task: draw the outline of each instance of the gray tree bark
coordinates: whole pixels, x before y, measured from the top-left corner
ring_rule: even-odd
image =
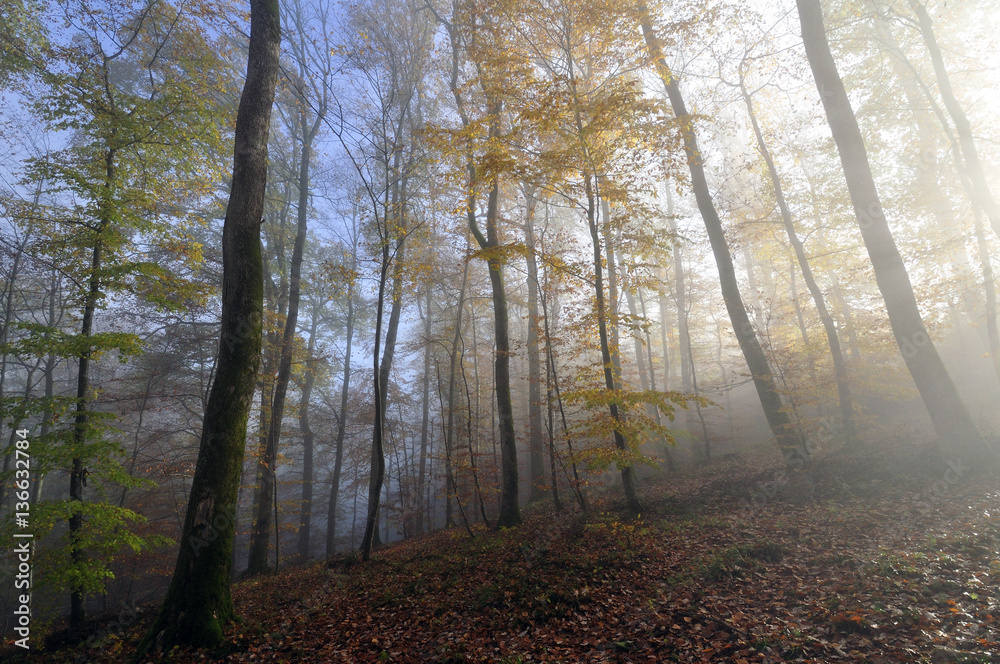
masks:
[[[680,125],[696,200],[706,228],[717,264],[723,298],[736,336],[746,361],[769,426],[789,467],[799,467],[809,455],[802,435],[791,421],[784,408],[762,346],[749,317],[739,289],[732,258],[717,211],[713,202],[704,171],[702,156],[693,127],[693,119],[687,110],[676,78],[668,67],[659,42],[653,31],[652,21],[644,0],[638,0],[639,20],[649,52]]]
[[[753,105],[751,96],[746,87],[741,71],[739,87],[749,115],[759,151],[766,164],[785,230],[807,287],[811,295],[818,312],[826,334],[834,367],[835,378],[837,383],[841,418],[844,433],[847,438],[853,438],[856,433],[853,412],[853,402],[850,390],[846,360],[843,354],[834,320],[827,307],[825,298],[814,277],[802,242],[798,237],[790,211],[786,201],[778,172],[764,139]],[[803,336],[807,343],[805,328],[803,324]],[[792,273],[794,278],[794,267]]]
[[[838,150],[862,236],[876,275],[876,281],[884,299],[891,327],[902,355],[927,409],[939,441],[953,440],[955,448],[973,456],[981,456],[987,448],[924,326],[907,272],[883,212],[860,129],[827,42],[819,0],[797,0],[805,49]]]
[[[230,584],[236,503],[246,438],[247,420],[256,382],[261,350],[263,275],[260,235],[267,171],[267,142],[278,70],[280,35],[278,3],[265,0],[250,0],[251,26],[246,80],[237,115],[232,184],[223,231],[222,327],[216,371],[206,409],[198,458],[182,532],[180,551],[172,580],[159,615],[138,647],[135,662],[150,650],[164,651],[175,645],[214,646],[223,639],[223,627],[236,618],[230,594]]]

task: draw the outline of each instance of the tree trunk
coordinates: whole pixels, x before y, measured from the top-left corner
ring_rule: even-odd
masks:
[[[336,521],[338,497],[342,473],[344,445],[346,437],[347,409],[349,396],[352,347],[354,332],[355,317],[354,304],[354,282],[352,278],[348,284],[347,297],[348,305],[345,327],[345,346],[344,366],[340,399],[340,409],[337,419],[337,431],[335,445],[335,461],[328,504],[325,552],[327,558],[332,557],[336,552]],[[352,264],[352,271],[356,266],[356,247],[355,245]]]
[[[104,243],[103,233],[109,228],[113,214],[102,201],[100,208],[101,219],[94,233],[94,243],[91,260],[89,286],[85,299],[80,336],[84,341],[84,349],[78,357],[76,408],[73,436],[73,454],[70,477],[70,500],[82,503],[86,472],[81,454],[87,441],[87,424],[89,420],[89,394],[90,390],[89,371],[92,352],[91,341],[94,315],[101,296]],[[79,542],[83,525],[82,511],[74,511],[69,520],[71,557],[74,567],[82,565],[86,554]],[[79,629],[85,621],[85,599],[81,588],[71,588],[70,629]],[[107,200],[111,201],[116,179],[115,149],[109,149],[105,156],[105,178],[104,185],[107,195]]]
[[[41,439],[47,439],[54,423],[55,409],[54,398],[55,368],[57,364],[55,353],[49,353],[46,359],[44,372],[44,387],[45,405],[43,412],[40,433]],[[59,286],[60,279],[57,275],[57,270],[53,268],[50,284],[47,324],[50,329],[57,327],[56,310],[55,303]],[[36,504],[40,501],[44,478],[43,469],[39,468],[36,471],[32,488],[31,503]],[[63,313],[61,305],[60,310],[60,320]],[[46,333],[47,339],[51,337],[51,333]]]
[[[418,537],[424,533],[424,515],[425,507],[423,498],[426,473],[428,446],[430,431],[430,385],[432,320],[431,316],[432,294],[431,284],[426,284],[424,319],[424,351],[422,385],[421,435],[419,464],[415,503],[415,533]]]
[[[583,173],[588,204],[587,216],[593,251],[595,302],[605,385],[607,390],[614,392],[618,387],[615,377],[615,362],[612,356],[607,323],[607,306],[604,289],[604,272],[602,263],[601,242],[598,225],[595,193],[593,189],[594,179],[586,169]],[[642,511],[636,492],[634,470],[629,462],[619,464],[627,506],[630,512],[637,514]],[[615,427],[613,434],[616,447],[622,453],[629,451],[628,443],[619,428]],[[621,422],[622,416],[616,402],[610,401],[609,408],[611,418],[616,422]],[[577,121],[578,129],[582,134],[582,126],[578,117]]]
[[[767,167],[785,230],[807,287],[815,304],[825,331],[832,358],[837,385],[843,431],[848,440],[854,438],[856,431],[853,413],[853,401],[850,391],[847,364],[843,354],[834,320],[827,307],[825,298],[816,281],[808,261],[802,241],[798,238],[777,170],[766,144],[755,113],[751,97],[747,89],[741,71],[740,82],[740,90],[750,118],[758,148]]]
[[[272,509],[277,499],[276,472],[277,452],[280,439],[287,391],[290,380],[301,287],[301,268],[307,234],[309,191],[309,174],[312,152],[312,142],[318,130],[321,118],[317,118],[311,127],[307,126],[303,109],[300,121],[303,132],[298,183],[297,227],[290,268],[288,301],[277,376],[275,384],[264,457],[261,461],[261,488],[257,495],[254,524],[246,574],[250,577],[268,571],[268,547],[270,538]],[[280,535],[277,522],[275,522],[275,542]],[[280,565],[276,550],[275,569]]]
[[[301,395],[299,407],[299,425],[303,441],[303,474],[302,495],[300,505],[300,519],[297,548],[297,557],[301,562],[310,559],[311,537],[311,520],[313,496],[314,462],[314,448],[315,434],[310,425],[309,416],[311,393],[314,385],[316,368],[315,342],[319,320],[320,306],[316,305],[312,313],[309,341],[306,352],[306,367],[304,379],[301,388]]]
[[[610,206],[599,196],[600,176],[595,173],[584,125],[572,54],[567,51],[568,75],[567,80],[572,96],[576,135],[583,164],[580,173],[583,179],[587,204],[586,215],[592,243],[593,257],[595,304],[604,377],[606,389],[613,393],[619,389],[621,375],[616,321],[617,315],[617,278],[614,261],[614,253],[610,223]],[[628,460],[623,459],[618,462],[627,506],[630,512],[637,514],[642,510],[637,497],[635,472]],[[629,452],[629,443],[622,433],[620,424],[624,417],[615,401],[611,400],[608,407],[610,416],[615,423],[613,434],[614,445],[623,457]],[[611,302],[607,301],[605,291],[599,206],[603,202],[605,240],[610,294]],[[608,314],[610,310],[612,320],[609,338]]]
[[[698,146],[693,126],[693,119],[687,111],[678,82],[668,67],[658,40],[653,32],[651,18],[643,0],[638,0],[639,19],[648,49],[680,125],[696,200],[708,234],[718,268],[723,298],[736,336],[746,361],[770,428],[789,467],[801,466],[808,454],[803,437],[793,424],[784,409],[776,384],[757,334],[750,320],[739,289],[732,258],[719,217],[713,202],[704,171],[702,154]]]
[[[501,452],[501,493],[497,527],[510,527],[521,522],[518,500],[518,473],[516,444],[510,388],[509,361],[510,357],[508,315],[503,276],[503,259],[494,252],[487,258],[494,310],[495,346],[494,374]],[[500,248],[499,227],[499,180],[496,175],[492,176],[487,204],[486,235],[482,233],[476,218],[476,187],[482,184],[472,150],[468,147],[466,155],[467,184],[466,215],[470,230],[482,250],[496,250]],[[435,14],[438,21],[446,28],[451,48],[450,88],[464,129],[468,129],[471,124],[459,83],[460,59],[460,39],[457,25]],[[487,92],[487,115],[491,118],[488,129],[488,140],[493,141],[499,138],[502,102]]]
[[[549,322],[546,290],[542,289],[540,301],[542,308],[542,318],[544,325],[546,360],[546,373],[547,385],[554,391],[556,403],[559,409],[563,435],[566,439],[573,476],[570,482],[581,510],[586,511],[586,500],[584,495],[581,481],[576,463],[574,450],[560,390]],[[547,270],[545,284],[548,285],[548,273]]]
[[[497,527],[511,527],[521,522],[518,500],[518,467],[509,374],[510,354],[508,311],[503,277],[502,260],[496,256],[488,260],[494,312],[495,357],[494,364],[495,384],[501,455],[501,496]],[[487,212],[487,235],[485,242],[480,233],[477,238],[482,249],[496,248],[500,246],[498,230],[499,181],[494,177],[489,194]],[[497,107],[494,118],[500,113]],[[491,133],[498,133],[495,128]]]
[[[216,372],[206,408],[198,458],[188,504],[175,571],[159,615],[138,648],[136,662],[151,648],[161,652],[179,644],[211,648],[223,639],[223,627],[235,618],[230,589],[235,510],[246,438],[247,420],[256,382],[261,346],[263,277],[260,235],[267,170],[267,142],[278,69],[280,26],[277,2],[251,0],[251,30],[246,80],[236,122],[232,188],[223,231],[222,328]]]
[[[466,258],[464,266],[457,307],[450,354],[449,377],[447,392],[447,411],[445,415],[445,427],[444,431],[446,458],[446,527],[451,527],[455,525],[452,513],[451,495],[454,495],[458,500],[457,489],[453,474],[451,455],[455,445],[455,432],[456,386],[459,369],[461,333],[466,293],[469,271],[469,262]]]
[[[528,299],[527,342],[528,376],[528,410],[530,485],[529,501],[537,501],[545,496],[545,482],[543,462],[543,423],[541,403],[541,366],[539,346],[538,268],[535,253],[534,222],[537,200],[534,195],[536,189],[530,185],[525,185],[525,231]]]
[[[923,324],[908,275],[884,215],[870,167],[862,136],[827,42],[819,0],[797,0],[805,49],[838,150],[862,236],[876,274],[876,281],[885,301],[890,323],[899,348],[930,415],[939,441],[954,440],[956,448],[976,457],[985,452],[985,445]]]
[[[981,217],[977,212],[975,216],[975,233],[983,278],[985,294],[985,307],[987,334],[991,359],[998,380],[1000,380],[1000,334],[998,334],[997,317],[997,297],[995,283],[995,278],[992,268],[987,241]]]
[[[654,392],[658,391],[654,361],[653,357],[651,335],[649,331],[649,319],[645,299],[641,286],[637,291],[639,298],[641,317],[646,323],[644,332],[645,338],[645,350],[648,367],[649,388]],[[670,446],[675,443],[661,439],[668,470],[672,472],[676,470],[676,466]],[[653,405],[653,411],[657,425],[662,425],[662,421],[658,406]],[[664,355],[665,375],[667,364],[666,345],[664,342]],[[670,390],[664,383],[664,391]]]
[[[375,405],[375,423],[373,429],[373,437],[367,513],[365,529],[361,545],[362,560],[369,560],[373,547],[381,543],[378,530],[379,511],[381,491],[385,478],[385,458],[384,451],[386,404],[386,397],[402,304],[402,267],[404,238],[397,241],[393,264],[392,302],[382,357],[379,362],[379,345],[377,341],[373,352],[374,362],[373,369]],[[389,267],[388,248],[387,244],[383,251],[383,271],[380,283],[376,335],[381,336],[386,271]]]

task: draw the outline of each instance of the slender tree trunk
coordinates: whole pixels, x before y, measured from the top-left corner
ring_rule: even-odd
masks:
[[[641,286],[637,291],[639,297],[640,309],[642,320],[647,322],[644,330],[646,359],[648,364],[649,389],[655,392],[659,391],[657,385],[655,368],[652,349],[651,335],[649,331],[649,319],[645,299]],[[670,446],[674,443],[661,439],[668,470],[672,472],[676,470],[676,466]],[[652,406],[657,425],[663,425],[658,406]],[[666,365],[666,346],[664,342],[664,364]],[[669,390],[664,384],[664,391]]]
[[[682,251],[679,240],[675,238],[672,248],[672,258],[674,269],[674,295],[677,317],[679,352],[679,359],[681,378],[681,391],[686,394],[691,393],[692,389],[691,375],[694,368],[694,358],[691,344],[688,324],[687,295]],[[668,218],[671,234],[677,235],[677,225],[672,210],[672,197],[670,193],[668,183]],[[682,427],[687,428],[688,424],[687,411],[685,410],[680,414]]]
[[[546,293],[542,290],[540,301],[542,308],[542,318],[544,325],[546,360],[547,383],[555,393],[555,399],[559,409],[563,435],[567,443],[573,476],[570,482],[579,505],[582,511],[586,511],[586,500],[583,492],[582,485],[575,459],[575,454],[560,391],[550,328]],[[546,286],[548,281],[546,271]]]
[[[355,287],[353,278],[348,281],[347,294],[347,314],[345,324],[345,355],[340,400],[340,409],[337,419],[337,431],[335,443],[335,460],[328,505],[325,555],[328,559],[336,554],[336,522],[338,503],[338,498],[342,472],[344,447],[346,436],[347,410],[350,391],[351,360],[355,321],[355,309],[354,305]],[[352,258],[352,270],[356,269],[356,245]]]
[[[518,500],[518,472],[516,442],[510,386],[509,365],[510,358],[508,312],[503,276],[503,260],[493,252],[487,260],[493,300],[495,337],[494,381],[496,393],[496,404],[499,421],[501,456],[501,488],[500,507],[497,522],[498,527],[510,527],[521,522]],[[470,230],[482,250],[498,249],[500,245],[499,228],[499,178],[492,175],[487,203],[486,232],[484,236],[476,218],[476,188],[482,184],[473,152],[468,148],[466,153],[467,187],[466,214]],[[459,83],[460,59],[460,39],[458,26],[435,14],[438,21],[446,28],[451,48],[451,63],[449,87],[455,100],[463,128],[469,128],[471,124]],[[491,142],[499,139],[502,102],[487,92],[486,108],[489,118],[488,137]]]
[[[251,29],[246,81],[237,116],[232,186],[223,231],[223,273],[221,338],[215,374],[206,409],[198,458],[187,509],[176,568],[159,615],[138,648],[135,662],[151,649],[162,651],[179,644],[211,648],[223,639],[223,627],[235,618],[230,592],[234,521],[249,411],[255,387],[261,348],[263,277],[260,235],[267,170],[267,141],[278,69],[280,22],[277,3],[251,0]]]
[[[747,283],[750,293],[749,297],[752,310],[753,317],[757,330],[765,330],[767,326],[767,321],[764,315],[764,308],[761,296],[761,291],[757,283],[754,267],[754,258],[748,241],[742,244],[742,252],[747,274]]]
[[[402,305],[402,266],[404,241],[401,237],[397,242],[393,264],[393,282],[390,297],[392,301],[382,357],[379,362],[379,343],[376,344],[373,354],[374,359],[373,374],[375,386],[375,421],[373,437],[366,523],[361,545],[362,559],[368,561],[373,547],[381,543],[378,530],[380,500],[382,487],[385,479],[385,459],[384,450],[387,392]],[[388,245],[383,248],[383,274],[380,285],[376,331],[376,336],[381,337],[386,272],[389,266]]]
[[[645,349],[639,326],[639,320],[643,321],[643,326],[647,321],[645,307],[641,289],[637,289],[642,307],[641,313],[636,307],[635,298],[630,289],[624,289],[626,301],[633,327],[633,343],[640,386],[643,391],[657,390],[651,354],[646,354],[649,349],[648,329],[645,333],[646,337]],[[648,418],[658,426],[662,426],[662,421],[658,407],[652,403],[646,402],[644,406]],[[663,449],[669,470],[675,470],[668,443],[661,435],[657,434],[656,440],[659,446]]]
[[[3,321],[0,327],[0,347],[6,346],[14,312],[13,300],[24,252],[32,233],[32,226],[30,225],[15,251],[14,259],[4,285],[4,294]],[[3,470],[0,474],[0,506],[2,506],[6,493],[6,483],[4,478],[7,477],[14,450],[17,426],[12,425],[10,442],[6,447],[7,451],[4,456]],[[4,397],[9,353],[3,351],[0,355],[0,398]],[[39,182],[36,189],[32,206],[33,215],[38,205],[43,183]],[[50,311],[54,300],[55,294],[53,289],[50,301]],[[46,332],[46,340],[50,340],[51,332]],[[50,372],[46,371],[47,384]],[[52,325],[52,315],[48,325]],[[49,353],[50,362],[53,356]],[[25,383],[30,386],[30,380]],[[45,409],[50,410],[48,404]],[[38,479],[33,478],[37,484]],[[52,403],[48,399],[47,404]]]
[[[574,59],[571,52],[566,52],[569,69],[567,80],[572,97],[577,139],[583,164],[580,172],[583,179],[587,204],[586,215],[592,243],[593,257],[595,305],[606,390],[613,393],[618,390],[621,373],[618,352],[617,328],[615,322],[617,315],[617,280],[614,261],[614,250],[611,238],[609,206],[599,196],[599,185],[600,177],[594,173],[590,149],[587,141],[574,67]],[[630,512],[637,514],[642,510],[636,492],[636,477],[631,462],[624,458],[630,453],[629,444],[621,430],[624,417],[615,401],[611,399],[608,412],[615,423],[613,434],[614,444],[620,455],[618,462],[627,506]],[[609,286],[611,301],[607,301],[605,290],[599,204],[604,202],[604,231],[607,254]],[[612,320],[610,334],[608,320],[610,311]],[[566,44],[571,42],[567,35]]]
[[[983,277],[985,296],[985,307],[987,334],[990,350],[990,354],[995,373],[1000,381],[1000,334],[998,334],[997,317],[997,297],[995,283],[995,277],[993,271],[983,223],[980,214],[975,214],[975,233]]]
[[[541,364],[539,348],[538,267],[535,254],[536,246],[534,235],[534,220],[537,204],[534,187],[527,184],[524,188],[525,198],[525,231],[528,299],[527,341],[528,371],[528,408],[530,487],[529,501],[537,501],[545,496],[544,486],[545,482],[543,463],[543,427],[541,403]]]
[[[583,172],[588,203],[587,216],[593,249],[593,266],[595,278],[595,303],[606,390],[614,392],[618,388],[615,378],[615,363],[612,356],[607,323],[607,306],[604,289],[604,273],[596,206],[596,196],[593,189],[594,179],[588,171]],[[634,470],[629,462],[619,463],[627,506],[632,513],[637,514],[642,511],[636,492]],[[617,425],[613,433],[616,448],[623,454],[629,450],[628,442]],[[617,423],[623,419],[616,402],[610,401],[609,408],[611,418]],[[578,117],[578,131],[582,128]]]
[[[311,393],[314,385],[316,369],[315,342],[319,320],[319,305],[313,308],[308,345],[306,352],[306,364],[304,380],[301,386],[301,395],[299,407],[299,425],[303,441],[303,475],[302,494],[300,504],[300,518],[297,549],[297,557],[301,562],[310,559],[311,539],[311,525],[314,471],[314,449],[315,433],[312,429],[309,419]]]
[[[613,370],[614,382],[620,388],[623,384],[621,356],[620,325],[619,327],[620,313],[619,277],[616,256],[616,238],[611,222],[611,211],[609,203],[598,191],[602,212],[601,234],[604,240],[607,278],[607,324],[609,333],[610,349]],[[599,177],[594,179],[601,192],[605,184],[604,178]]]
[[[876,281],[885,301],[890,323],[898,345],[932,420],[939,441],[955,440],[954,448],[978,457],[985,452],[985,445],[954,385],[923,323],[906,269],[891,233],[880,202],[861,133],[827,42],[819,0],[797,0],[806,51],[838,150],[863,239],[875,270]]]
[[[13,261],[5,281],[3,297],[4,302],[3,313],[3,321],[0,327],[0,347],[6,346],[14,313],[13,301],[18,278],[25,250],[33,232],[34,225],[30,221],[28,227],[16,248]],[[0,356],[0,396],[4,395],[9,354],[4,351]],[[36,212],[40,199],[44,181],[39,181],[36,187],[30,212],[33,216]],[[3,499],[3,491],[0,489],[0,503]],[[52,297],[56,296],[53,291]]]
[[[277,499],[276,472],[277,452],[280,439],[287,391],[290,380],[301,289],[301,269],[307,233],[309,190],[309,174],[312,152],[312,142],[319,127],[319,116],[310,128],[302,115],[300,122],[303,131],[298,182],[299,197],[298,201],[296,234],[290,266],[288,301],[277,376],[275,384],[264,457],[261,461],[261,485],[255,506],[255,518],[246,574],[250,577],[268,571],[268,548],[270,537],[272,509]],[[279,536],[278,524],[275,519],[275,539]],[[280,565],[276,551],[275,570]]]
[[[73,454],[70,477],[70,500],[82,503],[86,474],[83,459],[83,451],[87,443],[87,426],[89,419],[89,395],[90,389],[89,372],[92,349],[91,343],[94,315],[101,296],[104,246],[104,233],[110,228],[113,211],[105,207],[108,203],[102,203],[99,223],[95,230],[90,269],[89,288],[85,298],[80,337],[84,340],[84,349],[78,357],[76,408],[73,437]],[[69,520],[71,557],[74,567],[81,566],[85,559],[85,552],[80,544],[83,515],[81,510],[73,510]],[[71,629],[80,629],[86,618],[84,592],[78,587],[73,587],[71,593],[70,622]],[[114,198],[112,192],[116,183],[116,150],[108,149],[105,156],[104,188],[108,202]]]
[[[55,368],[57,364],[55,353],[49,353],[45,361],[44,387],[45,405],[43,413],[40,431],[40,437],[45,441],[51,431],[54,420],[54,398]],[[50,284],[50,288],[47,323],[50,329],[57,326],[55,301],[57,296],[59,281],[57,270],[53,268]],[[36,504],[40,501],[44,478],[44,468],[36,468],[31,498],[32,504]],[[46,332],[46,337],[50,338],[50,333]]]
[[[740,82],[740,90],[749,115],[759,151],[766,164],[785,230],[806,284],[818,312],[825,331],[832,358],[837,385],[843,431],[847,439],[853,439],[856,433],[853,412],[853,401],[850,391],[847,364],[842,351],[835,323],[827,307],[825,298],[814,277],[802,242],[797,235],[791,213],[786,201],[778,172],[765,141],[753,106],[752,99],[747,89],[741,71]],[[803,327],[803,335],[805,342],[805,332]]]
[[[703,159],[693,127],[693,119],[687,110],[676,78],[668,67],[659,42],[653,31],[650,15],[643,0],[639,0],[638,5],[640,23],[649,52],[681,127],[692,184],[698,206],[704,221],[718,268],[723,297],[736,336],[746,361],[770,428],[789,467],[800,467],[808,456],[804,438],[791,421],[784,408],[762,346],[749,317],[739,289],[732,258],[717,211],[712,200],[704,170]]]
[[[431,315],[432,297],[432,288],[429,282],[426,286],[424,318],[424,348],[422,390],[421,437],[418,476],[415,503],[415,533],[418,537],[424,533],[424,515],[425,507],[423,498],[426,475],[428,444],[430,433],[430,384],[432,319]]]
[[[554,408],[552,388],[549,379],[549,372],[547,367],[546,378],[546,393],[547,425],[551,487],[554,505],[556,512],[562,512],[563,508],[558,489],[558,478],[556,470],[557,456],[555,445],[554,424]]]
[[[793,257],[789,262],[789,292],[795,312],[797,322],[802,339],[804,348],[806,348],[808,355],[811,345],[808,330],[805,322],[797,285],[796,271],[795,266],[795,260]]]
[[[460,366],[466,398],[466,404],[468,416],[466,420],[467,426],[467,446],[469,457],[469,462],[475,495],[475,502],[479,509],[479,513],[487,527],[490,527],[490,522],[486,512],[484,499],[480,481],[477,463],[478,450],[474,449],[473,416],[473,410],[471,402],[471,392],[468,382],[464,362]],[[480,393],[478,371],[476,371],[476,394]],[[475,318],[473,314],[471,318],[474,322]]]
[[[496,347],[494,365],[496,401],[500,439],[501,463],[501,495],[497,527],[510,527],[522,522],[518,502],[518,471],[516,441],[513,420],[513,411],[510,386],[510,352],[508,310],[503,275],[503,261],[494,254],[488,261],[494,313],[494,335]],[[499,181],[495,177],[490,188],[487,207],[487,235],[484,239],[476,227],[473,231],[482,249],[497,249],[500,245],[498,228],[499,206]],[[491,115],[498,119],[500,109],[498,104]],[[499,135],[499,126],[490,130],[492,135]],[[474,217],[474,210],[470,210],[470,219]],[[498,125],[499,119],[490,124]]]
[[[668,317],[669,313],[666,296],[668,286],[666,276],[666,270],[664,270],[661,285],[657,290],[657,302],[660,320],[660,343],[665,390],[670,390],[671,388],[674,364],[671,360],[672,325]],[[683,417],[683,408],[681,415]]]
[[[446,456],[446,495],[448,496],[446,504],[446,527],[451,527],[455,525],[453,520],[450,495],[457,495],[457,487],[454,479],[451,458],[451,454],[455,444],[455,432],[456,386],[459,369],[461,334],[470,261],[466,260],[463,269],[463,274],[459,293],[450,354],[449,377],[447,392],[447,411],[445,415],[446,422],[444,431]]]

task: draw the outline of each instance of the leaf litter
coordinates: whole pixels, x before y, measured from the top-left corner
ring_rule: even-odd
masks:
[[[827,460],[810,473],[808,495],[766,489],[782,471],[760,460],[751,466],[725,459],[679,474],[646,478],[641,497],[647,512],[631,519],[613,487],[594,496],[595,508],[586,513],[556,514],[548,503],[529,506],[523,526],[497,532],[473,525],[474,539],[463,529],[443,531],[383,548],[366,564],[349,557],[292,568],[234,586],[234,598],[241,621],[230,628],[224,645],[211,651],[177,649],[153,661],[194,662],[495,662],[505,664],[533,662],[835,662],[967,664],[1000,661],[1000,486],[994,473],[970,473],[943,495],[933,492],[936,470],[919,469],[899,472],[899,459],[877,455],[855,460]],[[136,624],[99,642],[19,655],[26,662],[124,662],[156,611],[151,605]],[[778,481],[782,490],[795,483]]]

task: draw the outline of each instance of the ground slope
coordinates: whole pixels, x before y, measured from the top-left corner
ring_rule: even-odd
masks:
[[[904,456],[884,454],[849,460],[826,459],[807,477],[796,477],[734,457],[679,475],[645,480],[642,498],[649,511],[638,519],[626,519],[612,489],[586,514],[556,514],[548,504],[530,510],[524,526],[499,532],[456,529],[386,548],[365,564],[349,559],[311,565],[238,585],[234,594],[243,622],[232,630],[224,647],[212,652],[175,651],[170,662],[737,662],[1000,662],[1000,484],[993,473],[975,473],[960,462],[916,464],[909,450]],[[108,629],[97,641],[29,655],[29,662],[124,662],[146,623],[141,620],[130,626]]]

